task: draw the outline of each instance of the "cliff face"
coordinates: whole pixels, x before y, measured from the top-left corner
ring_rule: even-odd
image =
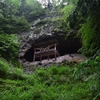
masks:
[[[19,60],[22,62],[27,62],[25,61],[32,62],[34,57],[33,58],[34,52],[34,45],[32,45],[38,42],[44,42],[42,41],[47,42],[49,40],[55,39],[57,40],[59,45],[58,44],[57,48],[59,52],[60,56],[71,53],[76,53],[77,51],[81,46],[81,44],[79,39],[74,37],[73,32],[73,30],[69,30],[68,33],[66,33],[61,29],[59,27],[57,22],[55,21],[53,21],[53,19],[59,17],[57,14],[53,13],[52,13],[47,16],[43,18],[36,20],[35,21],[31,23],[30,28],[31,29],[27,32],[22,32],[24,33],[20,34],[20,42],[21,44],[19,54]],[[65,39],[65,34],[68,34],[67,39]]]

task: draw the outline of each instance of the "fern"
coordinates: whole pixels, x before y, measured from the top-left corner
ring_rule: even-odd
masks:
[[[80,34],[81,32],[82,40],[82,44],[83,44],[81,49],[80,49],[82,53],[88,56],[90,56],[94,54],[100,47],[99,45],[100,43],[99,39],[100,41],[100,35],[98,34],[97,33],[96,28],[97,30],[98,25],[97,27],[96,21],[94,17],[90,18],[88,18],[86,22],[86,23],[83,24],[79,32]]]

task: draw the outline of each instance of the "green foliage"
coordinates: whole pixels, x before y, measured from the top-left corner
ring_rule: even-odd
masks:
[[[3,78],[7,76],[9,68],[8,64],[3,61],[0,59],[0,77],[4,77]]]
[[[100,85],[99,87],[100,81],[100,73],[99,75],[100,68],[100,64],[99,60],[100,55],[100,51],[99,51],[90,59],[85,61],[78,64],[69,66],[69,65],[56,66],[52,66],[49,68],[43,69],[45,68],[36,69],[33,74],[29,75],[27,75],[23,74],[21,70],[19,68],[17,72],[15,71],[18,69],[12,69],[12,71],[13,72],[9,71],[7,73],[11,72],[10,73],[14,72],[10,77],[10,81],[9,79],[6,79],[4,80],[0,78],[0,96],[1,100],[99,100],[100,94]],[[8,62],[1,61],[3,66],[8,66],[10,65],[6,63]],[[14,73],[17,73],[16,76],[19,76],[16,78],[17,77],[13,77],[15,74]],[[19,78],[23,76],[24,78],[24,80],[22,80],[23,78]],[[7,75],[9,75],[8,73]],[[11,80],[12,79],[14,80]]]
[[[80,30],[81,35],[82,39],[82,48],[80,49],[82,52],[84,54],[88,56],[90,56],[94,54],[99,48],[100,50],[100,44],[99,46],[100,42],[100,35],[97,30],[100,26],[97,25],[98,21],[97,23],[96,20],[93,16],[92,18],[88,18],[86,23],[83,24]]]
[[[100,82],[100,66],[99,68],[100,64],[100,61],[99,63],[100,58],[99,60],[97,60],[97,56],[99,59],[100,55],[100,50],[96,53],[97,54],[92,57],[90,58],[92,59],[87,60],[84,62],[79,64],[74,72],[74,74],[73,74],[75,81],[77,79],[78,80],[87,82],[87,83],[89,86],[89,88],[92,93],[92,98],[95,98],[92,100],[99,100],[100,94],[99,96],[100,92],[100,84],[99,86]]]
[[[25,31],[29,29],[29,24],[27,20],[26,20],[24,16],[19,17],[21,18],[16,18],[13,20],[14,19],[10,20],[15,23],[13,23],[15,26],[12,33],[15,33],[13,32],[18,33]]]
[[[63,14],[64,18],[66,18],[67,20],[67,18],[72,12],[75,8],[75,6],[71,4],[69,4],[62,9],[61,10],[60,12]]]
[[[0,58],[0,78],[5,79],[18,79],[23,80],[27,78],[27,75],[24,75],[22,69],[18,68],[14,68],[16,67],[5,60],[6,59]]]
[[[100,77],[99,73],[100,67],[99,69],[100,64],[98,60],[95,59],[99,56],[99,50],[98,53],[92,58],[91,59],[76,65],[71,66],[73,67],[67,65],[59,66],[51,66],[50,68],[46,69],[42,68],[38,69],[31,75],[27,75],[27,77],[25,77],[25,80],[21,81],[22,79],[21,78],[17,78],[21,80],[16,80],[16,79],[16,77],[11,80],[5,79],[7,80],[0,79],[0,96],[1,100],[29,100],[27,99],[34,100],[58,100],[56,99],[65,100],[99,100],[100,95],[100,85],[99,87],[100,79],[99,81]],[[16,74],[19,76],[23,76],[22,72],[20,71],[17,72],[20,74]],[[14,75],[13,73],[12,76]],[[14,70],[16,70],[15,68]]]
[[[1,14],[0,20],[0,24],[2,24],[2,26],[0,26],[0,33],[1,33],[5,32],[3,33],[13,34],[22,32],[28,29],[29,29],[29,25],[27,21],[24,17],[20,16],[18,16],[18,10],[20,6],[19,3],[20,5],[20,0],[14,0],[16,1],[10,0],[6,0],[8,1],[0,2],[1,7],[0,5],[0,16]]]
[[[9,61],[12,59],[16,59],[18,54],[19,47],[18,36],[13,34],[10,35],[6,34],[0,34],[0,56],[8,60]]]
[[[0,24],[2,24],[0,33],[2,31],[3,31],[2,34],[4,32],[9,34],[13,34],[17,33],[17,34],[26,30],[29,29],[29,25],[27,21],[26,21],[24,17],[19,17],[21,18],[13,16],[12,17],[10,20],[8,18],[4,18],[0,19],[3,21],[0,21]]]
[[[62,16],[61,21],[59,23],[60,28],[62,28],[64,32],[65,31],[67,34],[67,29],[70,28],[70,23],[68,22],[69,18],[69,17],[74,11],[76,7],[77,1],[77,0],[72,1],[74,0],[70,1],[68,1],[68,4],[60,9],[60,13]],[[73,21],[75,19],[73,16]]]
[[[25,3],[24,1],[25,4],[22,3],[19,10],[19,14],[24,15],[26,19],[30,22],[36,20],[34,19],[38,19],[38,18],[43,16],[45,14],[44,10],[41,5],[42,4],[40,4],[35,0],[29,0],[31,1],[27,0],[26,1]],[[23,6],[24,6],[24,7],[23,8]]]
[[[73,64],[58,66],[54,65],[49,68],[42,68],[35,70],[33,74],[29,75],[23,74],[23,73],[22,69],[17,68],[11,64],[10,64],[5,60],[1,58],[0,59],[0,99],[3,100],[99,100],[100,96],[100,52],[100,48],[99,44],[100,36],[99,31],[100,27],[99,13],[98,13],[93,10],[93,13],[89,10],[93,8],[92,2],[93,3],[95,7],[95,4],[99,4],[98,0],[90,0],[92,1],[86,0],[79,0],[78,5],[78,6],[74,12],[68,18],[67,13],[67,9],[74,8],[71,6],[67,6],[61,10],[65,14],[64,16],[60,21],[65,22],[63,23],[65,24],[61,23],[66,31],[67,25],[72,28],[79,29],[80,29],[80,33],[82,40],[83,45],[82,49],[81,49],[84,54],[89,55],[93,55],[98,49],[98,52],[92,57],[84,62],[82,62],[78,64]],[[12,60],[13,61],[17,60],[18,51],[19,45],[17,36],[13,34],[8,35],[3,32],[10,33],[16,33],[19,28],[19,32],[23,31],[28,28],[27,27],[27,23],[26,19],[29,21],[38,16],[42,16],[40,12],[33,11],[33,9],[39,9],[35,6],[30,6],[31,2],[33,5],[35,1],[31,0],[29,3],[29,0],[20,0],[25,2],[24,3],[24,4],[18,6],[18,5],[16,9],[9,10],[15,6],[10,6],[10,9],[7,9],[9,3],[9,6],[12,1],[15,3],[20,4],[16,0],[15,2],[12,0],[8,0],[6,5],[0,3],[0,9],[3,11],[0,11],[1,16],[0,19],[0,24],[3,26],[0,26],[0,33],[4,33],[0,35],[0,55],[10,61]],[[72,5],[74,3],[78,0],[70,0]],[[87,11],[89,11],[89,17],[87,17]],[[38,24],[45,24],[45,22],[41,22]],[[26,16],[30,14],[30,17]],[[30,9],[28,13],[28,8]],[[59,21],[60,20],[58,18],[57,21]],[[99,7],[95,8],[98,9]],[[86,20],[86,23],[82,23],[85,22]],[[22,10],[20,9],[23,8]],[[24,16],[26,17],[21,17]]]
[[[92,1],[86,0],[75,0],[75,2],[72,0],[70,0],[70,1],[69,5],[65,6],[63,10],[62,11],[66,14],[64,14],[65,16],[60,24],[61,28],[67,33],[65,34],[68,34],[68,30],[71,29],[75,30],[74,31],[74,34],[76,37],[78,32],[81,33],[79,37],[80,38],[81,38],[82,43],[82,47],[79,51],[87,56],[93,56],[98,49],[100,49],[100,40],[99,42],[100,38],[99,30],[100,28],[100,22],[99,18],[100,14],[99,9],[100,11],[100,1],[98,0],[94,1],[96,0],[90,0]],[[72,8],[74,8],[73,11],[68,14],[67,14],[66,10],[68,6],[69,6],[68,10],[69,9],[71,8],[70,3],[72,4]],[[74,7],[73,5],[74,2]]]
[[[44,10],[39,3],[35,0],[29,0],[31,1],[27,0],[6,0],[8,1],[0,2],[0,25],[1,23],[0,29],[0,33],[4,33],[2,32],[9,34],[15,34],[20,33],[29,29],[29,22],[34,21],[34,20],[40,18],[38,17],[42,17],[45,13]]]

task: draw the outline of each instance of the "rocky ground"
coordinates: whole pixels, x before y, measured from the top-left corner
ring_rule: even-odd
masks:
[[[32,73],[36,67],[37,68],[42,67],[47,68],[53,65],[60,65],[64,64],[68,65],[66,64],[70,62],[73,63],[77,63],[82,62],[86,60],[87,59],[80,54],[76,54],[78,53],[74,54],[65,54],[67,55],[57,57],[56,61],[55,58],[49,60],[47,59],[40,61],[42,62],[38,61],[33,62],[29,63],[31,62],[25,62],[24,65],[23,69],[24,67],[24,72],[28,74]]]

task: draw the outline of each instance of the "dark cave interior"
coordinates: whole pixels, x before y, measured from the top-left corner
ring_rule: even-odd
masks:
[[[62,55],[68,54],[77,53],[77,51],[81,48],[81,44],[79,40],[77,39],[73,39],[73,41],[69,40],[65,40],[61,38],[59,40],[58,38],[59,45],[57,45],[57,51],[58,51],[60,56],[64,56]],[[29,62],[33,62],[34,56],[34,46],[32,45],[30,49],[28,49],[24,56],[24,59]],[[47,57],[43,57],[42,60],[45,59],[47,59]],[[36,61],[39,61],[41,59],[37,58]],[[54,58],[54,56],[50,56],[50,58]]]

